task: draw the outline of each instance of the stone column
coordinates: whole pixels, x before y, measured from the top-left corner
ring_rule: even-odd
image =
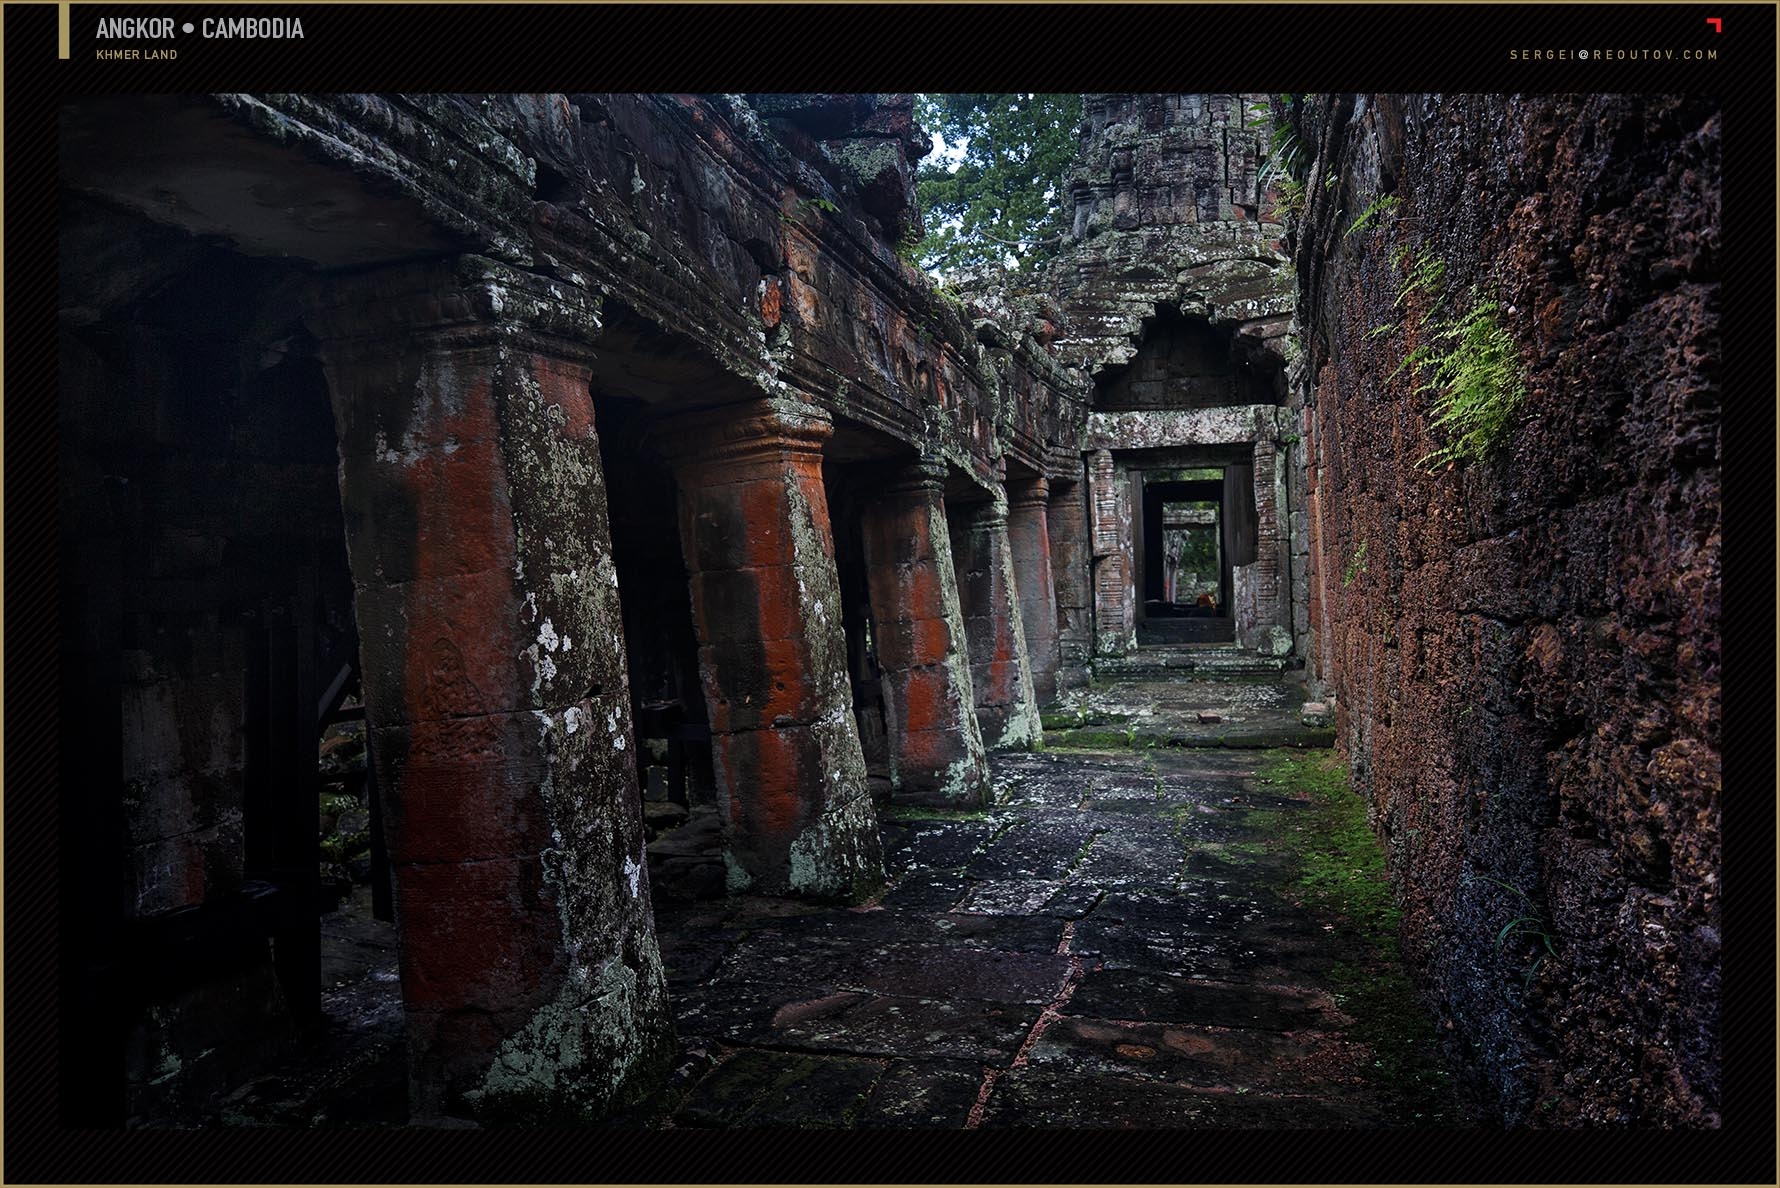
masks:
[[[1050,537],[1052,568],[1057,591],[1059,654],[1058,682],[1060,688],[1074,688],[1086,683],[1093,649],[1093,593],[1091,577],[1092,550],[1083,482],[1054,487],[1046,521]]]
[[[731,889],[849,901],[866,898],[883,883],[879,837],[853,714],[833,541],[821,471],[821,447],[833,430],[826,412],[801,402],[775,398],[672,418],[658,430],[679,483],[681,544],[690,576],[701,675],[709,714]]]
[[[1107,450],[1096,450],[1088,458],[1091,496],[1095,642],[1095,655],[1123,656],[1135,646],[1135,589],[1131,558],[1133,546],[1130,502],[1125,493],[1121,471]]]
[[[585,345],[599,330],[596,302],[584,294],[474,257],[332,281],[311,304],[339,430],[341,489],[360,637],[365,698],[394,878],[413,1115],[418,1122],[453,1115],[522,1122],[588,1120],[657,1086],[675,1047],[651,909],[618,600]]]
[[[1004,488],[997,484],[989,501],[964,505],[952,520],[951,534],[970,657],[978,723],[989,749],[1033,747],[1042,743],[1042,733],[1018,602],[1018,589],[1008,537],[1008,504]]]
[[[1052,570],[1047,514],[1050,492],[1048,480],[1041,476],[1008,484],[1008,528],[1010,551],[1017,577],[1018,600],[1035,696],[1041,705],[1055,700],[1057,692],[1058,650],[1058,619],[1056,591]]]
[[[985,805],[990,797],[988,767],[976,714],[968,650],[943,501],[945,464],[923,462],[910,467],[888,485],[863,514],[865,556],[890,741],[892,797],[901,802],[963,808]]]
[[[1236,606],[1239,644],[1273,656],[1285,656],[1291,652],[1290,609],[1286,596],[1290,571],[1289,538],[1280,520],[1285,508],[1283,493],[1283,456],[1274,441],[1262,437],[1254,443],[1252,467],[1231,468],[1226,472],[1246,480],[1241,495],[1253,500],[1253,556],[1241,571],[1241,597]]]

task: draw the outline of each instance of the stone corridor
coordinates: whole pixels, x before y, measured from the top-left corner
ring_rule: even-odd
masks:
[[[1719,1124],[1718,111],[1707,98],[1093,93],[1081,96],[1074,159],[1054,184],[1072,228],[1032,270],[938,284],[908,258],[928,137],[910,94],[233,94],[71,97],[60,109],[59,686],[59,860],[60,1018],[88,1020],[58,1050],[63,1120],[103,1129],[255,1122],[680,1126],[1185,1127]]]
[[[888,887],[865,904],[844,908],[773,896],[686,898],[684,854],[715,845],[714,821],[667,829],[653,846],[656,922],[680,1047],[667,1087],[608,1120],[614,1125],[710,1128],[1216,1127],[1303,1128],[1453,1125],[1460,1116],[1455,1094],[1370,887],[1379,857],[1368,839],[1343,852],[1328,841],[1360,812],[1321,730],[1271,706],[1302,704],[1301,684],[1251,676],[1160,685],[1133,677],[1088,691],[1066,712],[1065,744],[991,759],[992,803],[978,811],[891,807],[880,821]],[[336,1039],[318,1057],[240,1090],[224,1109],[234,1122],[399,1124],[400,1024],[392,942],[360,908],[331,916],[325,967]],[[1252,728],[1208,734],[1213,713]]]

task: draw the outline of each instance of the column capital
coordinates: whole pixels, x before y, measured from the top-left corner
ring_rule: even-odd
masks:
[[[464,255],[348,275],[317,278],[304,293],[305,322],[326,347],[337,352],[386,351],[389,340],[423,338],[438,346],[472,348],[510,342],[561,358],[592,361],[592,345],[602,330],[602,297],[566,282],[519,270],[479,256]]]
[[[826,410],[805,401],[782,397],[766,397],[742,403],[676,414],[655,423],[648,436],[653,445],[677,471],[711,465],[741,463],[799,455],[819,457],[824,444],[833,434],[832,418]]]
[[[990,490],[988,499],[962,505],[958,511],[970,532],[1005,532],[1009,517],[1009,502],[1005,485],[998,483]]]
[[[1048,503],[1050,492],[1050,482],[1043,475],[1032,478],[1011,480],[1006,485],[1010,505],[1017,507],[1024,506],[1042,506]]]
[[[881,496],[886,497],[920,493],[935,493],[943,496],[948,478],[948,466],[943,460],[935,458],[923,458],[908,464],[887,478],[881,488]]]

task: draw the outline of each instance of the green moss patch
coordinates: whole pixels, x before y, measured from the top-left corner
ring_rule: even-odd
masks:
[[[1354,942],[1358,959],[1338,963],[1328,972],[1329,984],[1339,1006],[1356,1021],[1347,1033],[1372,1049],[1372,1067],[1355,1070],[1389,1089],[1428,1123],[1458,1122],[1457,1104],[1449,1072],[1441,1056],[1432,1022],[1407,976],[1399,939],[1401,915],[1386,874],[1384,854],[1367,821],[1364,801],[1349,788],[1346,768],[1338,755],[1327,752],[1274,751],[1258,767],[1259,778],[1270,781],[1274,792],[1309,801],[1309,810],[1255,809],[1247,817],[1274,838],[1292,861],[1281,891],[1340,928]]]
[[[1047,736],[1048,750],[1122,750],[1136,745],[1134,731],[1130,729],[1116,730],[1083,728],[1058,730]]]
[[[343,835],[333,835],[320,839],[320,853],[322,861],[338,864],[347,862],[370,851],[370,836],[368,831],[360,831]]]
[[[1066,730],[1082,727],[1119,725],[1130,721],[1134,715],[1127,712],[1101,711],[1090,709],[1078,709],[1069,711],[1052,710],[1041,713],[1041,725],[1046,731]]]

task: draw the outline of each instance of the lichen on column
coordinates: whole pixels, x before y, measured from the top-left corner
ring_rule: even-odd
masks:
[[[684,414],[659,427],[680,487],[681,542],[692,584],[692,602],[724,829],[724,857],[731,889],[850,901],[867,897],[883,883],[880,847],[853,710],[833,540],[821,470],[821,448],[833,430],[827,413],[797,400],[767,398],[711,411]]]
[[[595,298],[474,257],[340,279],[317,291],[310,320],[320,339],[341,441],[341,481],[373,750],[386,800],[410,1054],[410,1113],[419,1120],[468,1115],[486,1121],[588,1121],[656,1087],[674,1048],[664,975],[653,929],[625,661],[585,343],[600,330]]]
[[[1058,648],[1058,613],[1047,520],[1050,486],[1044,476],[1008,484],[1010,558],[1016,570],[1019,614],[1028,652],[1030,673],[1035,695],[1041,703],[1052,701],[1057,694]]]
[[[992,750],[1042,746],[1042,731],[1019,608],[1017,580],[1008,541],[1008,502],[1004,486],[996,482],[984,500],[962,505],[953,521],[952,536],[970,655],[978,721],[986,744]]]
[[[890,775],[894,800],[950,807],[976,807],[988,801],[990,784],[982,736],[978,723],[964,624],[943,499],[945,465],[917,462],[892,479],[864,515],[864,545],[890,744]]]

